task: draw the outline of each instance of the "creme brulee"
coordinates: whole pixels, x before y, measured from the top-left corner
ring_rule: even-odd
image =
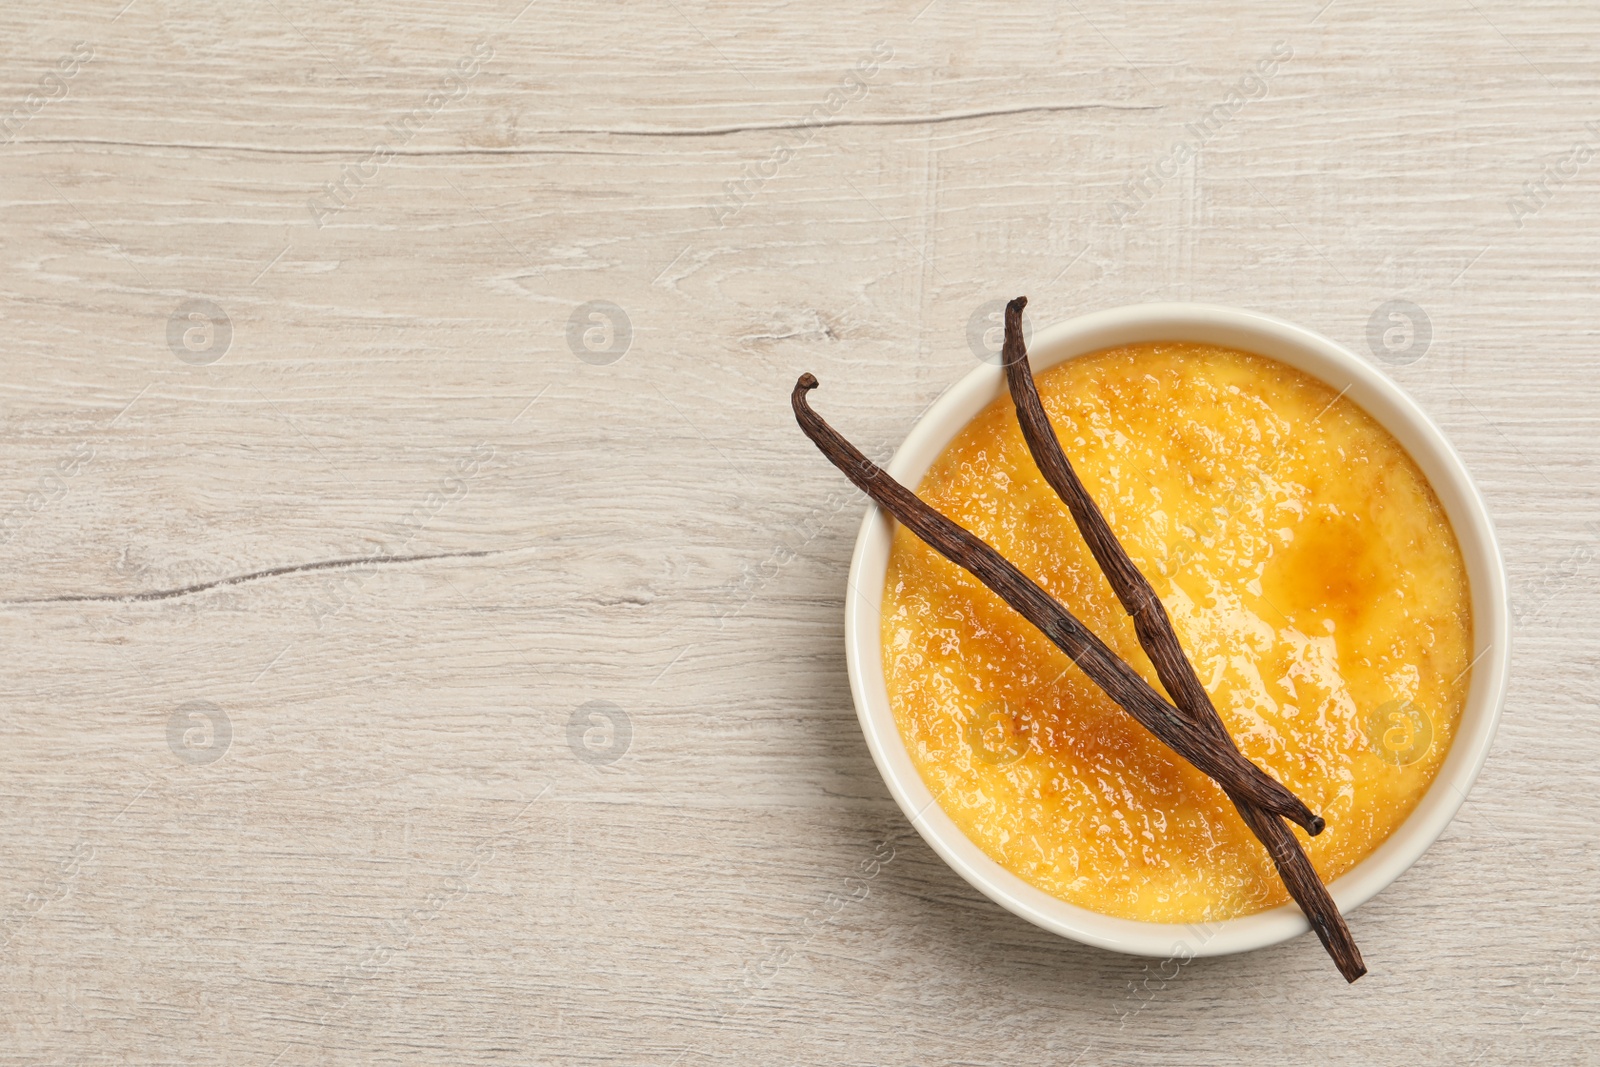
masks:
[[[1187,652],[1240,749],[1325,817],[1328,828],[1315,839],[1296,831],[1323,880],[1331,882],[1369,854],[1403,821],[1432,782],[1454,735],[1468,688],[1471,640],[1468,580],[1450,524],[1420,471],[1400,445],[1362,410],[1316,380],[1270,360],[1208,345],[1161,343],[1130,346],[1072,360],[1038,376],[1043,403],[1077,471],[1129,553],[1162,598]],[[1003,867],[1058,898],[1110,915],[1159,922],[1193,922],[1243,916],[1289,899],[1268,858],[1217,785],[1164,747],[1089,681],[1053,644],[974,579],[899,527],[889,561],[881,628],[885,678],[898,727],[925,783],[961,830]],[[918,491],[926,501],[990,543],[1078,616],[1161,691],[1124,613],[1060,500],[1036,470],[1007,397],[974,418],[931,467]]]

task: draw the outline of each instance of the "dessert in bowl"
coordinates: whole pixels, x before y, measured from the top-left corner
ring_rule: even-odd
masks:
[[[1327,819],[1326,830],[1301,842],[1345,913],[1395,879],[1448,824],[1486,756],[1503,698],[1508,654],[1504,576],[1488,515],[1459,460],[1425,414],[1379,372],[1328,339],[1261,314],[1195,305],[1146,305],[1099,313],[1036,333],[1030,348],[1039,391],[1057,436],[1130,556],[1155,587],[1223,721],[1243,752]],[[848,660],[858,713],[877,764],[908,817],[951,866],[998,903],[1048,929],[1099,946],[1150,955],[1229,953],[1280,941],[1309,927],[1220,788],[1124,715],[1053,644],[974,579],[872,508],[855,547],[847,612]],[[888,472],[1012,561],[1156,685],[1129,621],[1056,495],[1033,465],[998,367],[980,366],[924,414]]]

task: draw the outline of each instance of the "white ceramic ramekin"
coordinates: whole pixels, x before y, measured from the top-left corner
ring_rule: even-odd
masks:
[[[1442,832],[1462,804],[1492,745],[1506,689],[1510,655],[1506,579],[1496,537],[1484,502],[1455,451],[1432,420],[1386,376],[1343,347],[1315,333],[1267,315],[1227,307],[1187,304],[1147,304],[1104,310],[1035,332],[1029,347],[1036,372],[1075,357],[1123,344],[1167,340],[1213,343],[1269,357],[1307,373],[1342,392],[1392,433],[1422,468],[1447,513],[1462,551],[1470,582],[1475,646],[1469,693],[1453,745],[1434,782],[1409,818],[1372,854],[1329,887],[1335,901],[1347,915],[1399,877]],[[893,719],[882,668],[879,619],[894,520],[871,506],[860,530],[850,568],[846,612],[847,658],[853,696],[869,750],[897,802],[925,840],[960,875],[999,905],[1047,930],[1101,948],[1147,956],[1225,955],[1278,943],[1310,930],[1307,920],[1294,904],[1201,927],[1143,922],[1108,916],[1058,900],[1008,872],[971,842],[936,803],[914,767]],[[901,483],[915,487],[934,460],[965,425],[1005,390],[1002,368],[985,363],[968,374],[927,409],[887,468]]]

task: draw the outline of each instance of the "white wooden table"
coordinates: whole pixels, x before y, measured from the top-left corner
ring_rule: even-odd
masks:
[[[1107,1064],[1591,1062],[1600,987],[1597,834],[1588,802],[1600,785],[1595,683],[1600,184],[1600,7],[1578,0],[1529,7],[1502,0],[1165,3],[737,5],[680,0],[618,8],[550,0],[425,5],[64,0],[7,5],[0,45],[1,316],[0,481],[0,793],[0,1063],[149,1064],[550,1063]],[[794,427],[786,396],[800,370],[820,375],[830,419],[881,457],[982,348],[987,302],[1025,292],[1035,323],[1135,301],[1192,299],[1261,308],[1371,353],[1451,434],[1497,514],[1519,611],[1511,698],[1487,771],[1445,839],[1351,922],[1373,973],[1347,989],[1312,938],[1155,977],[1155,965],[1063,942],[1004,913],[962,882],[912,833],[872,768],[847,692],[842,645],[843,572],[863,507]],[[870,892],[840,896],[866,863]]]

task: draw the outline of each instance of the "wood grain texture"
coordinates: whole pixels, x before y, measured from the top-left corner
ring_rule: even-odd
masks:
[[[1600,166],[1596,67],[1600,8],[1574,0],[1525,7],[1500,0],[1174,5],[1106,0],[999,8],[947,0],[754,7],[688,0],[611,9],[559,0],[418,4],[62,2],[11,4],[0,48],[1,319],[0,480],[0,796],[0,1063],[810,1063],[1589,1063],[1600,988],[1597,833],[1579,805],[1600,786],[1596,669]],[[823,379],[830,419],[878,459],[975,359],[968,330],[985,302],[1024,292],[1035,323],[1140,300],[1191,299],[1262,308],[1369,352],[1369,316],[1391,299],[1423,308],[1432,339],[1410,362],[1378,361],[1446,428],[1499,521],[1519,615],[1510,701],[1489,765],[1456,822],[1410,873],[1351,918],[1372,974],[1347,989],[1311,939],[1180,969],[1076,946],[1023,924],[972,891],[912,833],[877,776],[854,721],[842,651],[843,574],[863,506],[792,425],[787,391],[802,369]],[[631,341],[612,363],[569,345],[569,318],[590,300],[623,308]],[[1280,41],[1291,56],[1180,165],[1170,153]],[[232,338],[183,318],[170,345],[170,319],[197,299],[222,309]],[[595,761],[623,733],[575,713],[596,700],[630,732],[620,759]]]

